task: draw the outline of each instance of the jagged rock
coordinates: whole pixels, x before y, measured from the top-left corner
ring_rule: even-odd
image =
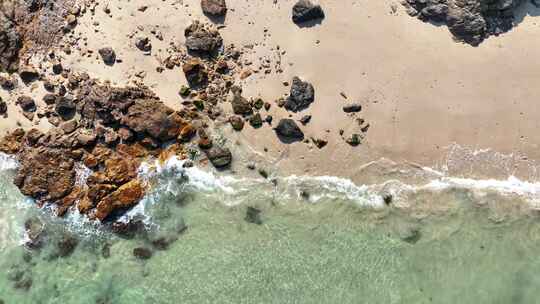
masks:
[[[312,116],[310,115],[306,115],[304,116],[299,120],[302,125],[307,125],[311,120]]]
[[[325,147],[328,143],[328,141],[326,140],[315,138],[311,138],[312,142],[314,143],[317,148],[321,149]]]
[[[31,150],[23,154],[20,158],[20,167],[14,181],[23,194],[39,200],[56,201],[62,198],[72,191],[75,180],[74,161],[67,155],[66,150],[40,147],[39,148]]]
[[[263,123],[262,118],[260,114],[261,113],[256,113],[249,118],[250,125],[254,128],[259,128],[261,127]]]
[[[199,86],[205,85],[208,79],[208,73],[206,68],[203,62],[198,58],[190,58],[187,62],[183,64],[182,68],[186,78],[190,86],[198,87]]]
[[[214,147],[211,149],[206,151],[206,154],[208,158],[215,168],[224,168],[229,166],[232,161],[232,155],[229,149],[227,148]]]
[[[210,55],[217,51],[221,47],[223,43],[221,36],[217,30],[209,26],[198,21],[194,21],[189,27],[185,29],[186,45],[187,49],[195,54]]]
[[[201,7],[204,13],[213,16],[223,16],[227,13],[227,8],[225,0],[201,0]]]
[[[105,64],[108,65],[113,66],[116,61],[116,54],[114,50],[110,47],[105,47],[100,49],[99,48],[98,52],[102,59]]]
[[[3,152],[9,154],[15,154],[19,152],[21,150],[22,146],[22,140],[26,133],[22,128],[18,128],[13,131],[9,133],[3,138],[0,141],[0,152]]]
[[[70,121],[62,123],[59,127],[64,133],[65,134],[70,134],[74,132],[78,127],[78,122],[75,120],[70,120]]]
[[[31,146],[35,146],[44,135],[42,132],[34,128],[32,128],[26,133],[25,138],[26,143]]]
[[[120,185],[125,183],[133,179],[137,176],[137,172],[140,162],[136,159],[129,157],[125,157],[115,156],[106,160],[104,165],[105,167],[104,172],[106,176],[108,181],[115,184]]]
[[[137,133],[144,135],[149,135],[155,139],[164,141],[176,138],[186,123],[171,109],[158,100],[138,100],[129,108],[127,113],[122,119],[122,123]]]
[[[313,87],[310,83],[302,81],[300,78],[294,76],[291,87],[290,94],[285,103],[285,108],[290,111],[297,112],[308,108],[310,104],[314,101],[315,96],[315,92]]]
[[[76,139],[79,145],[84,147],[89,146],[95,144],[95,143],[97,139],[97,135],[94,130],[79,130],[79,134],[78,132]]]
[[[122,186],[99,202],[96,208],[96,218],[103,222],[111,213],[117,211],[124,211],[132,207],[137,204],[144,194],[144,187],[142,183],[138,180],[132,180]]]
[[[350,104],[343,106],[343,111],[346,113],[353,113],[360,112],[362,110],[362,106],[361,105],[357,103],[352,103],[354,104]]]
[[[527,1],[522,0],[408,0],[403,3],[407,8],[410,15],[415,16],[424,21],[446,23],[450,31],[456,39],[475,46],[481,43],[485,39],[492,35],[498,35],[508,31],[514,26],[515,16],[515,12],[520,5]]]
[[[325,16],[324,12],[320,5],[313,4],[310,0],[300,0],[293,6],[292,13],[292,18],[293,22],[298,24],[310,21],[324,18]]]
[[[280,136],[287,140],[296,141],[300,141],[304,139],[304,134],[302,131],[298,126],[294,120],[290,119],[281,119],[278,125],[275,129],[276,133]]]
[[[19,62],[19,53],[22,46],[22,38],[16,27],[14,20],[14,8],[8,0],[4,3],[2,3],[2,13],[0,13],[0,72],[7,72],[11,73],[17,70]]]

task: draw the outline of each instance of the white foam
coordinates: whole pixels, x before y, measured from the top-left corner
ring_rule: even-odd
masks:
[[[0,153],[0,171],[14,170],[15,169],[19,167],[19,163],[18,162],[14,157],[1,152]]]

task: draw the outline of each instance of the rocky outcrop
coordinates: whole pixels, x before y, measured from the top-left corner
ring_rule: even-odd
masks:
[[[13,72],[17,70],[18,66],[19,53],[22,46],[22,38],[16,27],[16,24],[13,22],[14,18],[14,9],[7,0],[4,4],[4,2],[0,3],[0,71]]]
[[[144,186],[140,181],[136,180],[132,180],[122,186],[99,202],[96,208],[96,218],[102,221],[106,219],[109,215],[115,211],[120,210],[126,210],[132,207],[138,203],[142,198],[144,194]]]
[[[408,14],[427,22],[445,23],[456,39],[475,46],[479,45],[482,41],[492,35],[498,35],[508,31],[515,25],[515,12],[518,6],[526,2],[523,0],[407,0],[403,2],[407,9]]]

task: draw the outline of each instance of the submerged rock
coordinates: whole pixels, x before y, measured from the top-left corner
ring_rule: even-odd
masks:
[[[261,213],[262,211],[256,208],[252,207],[247,207],[245,221],[249,223],[260,225],[262,224]]]
[[[28,238],[28,242],[25,242],[25,246],[30,249],[38,249],[42,247],[44,243],[46,236],[45,224],[37,217],[31,217],[25,221],[24,225],[26,234]]]
[[[293,6],[292,13],[292,18],[293,22],[297,24],[324,18],[325,16],[324,12],[321,6],[317,4],[312,3],[312,1],[308,0],[300,0]]]
[[[146,260],[150,259],[153,255],[153,253],[151,249],[144,247],[138,247],[133,249],[133,255],[138,259],[142,260]]]
[[[286,101],[284,106],[287,110],[291,111],[296,112],[306,109],[314,100],[315,96],[315,92],[313,87],[310,83],[302,81],[299,77],[294,77],[292,83],[289,96]]]

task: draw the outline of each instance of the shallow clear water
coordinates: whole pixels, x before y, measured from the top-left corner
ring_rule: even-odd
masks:
[[[486,190],[481,193],[462,187],[449,187],[437,190],[432,186],[405,194],[395,204],[409,207],[386,207],[372,187],[358,186],[340,179],[291,177],[277,180],[277,186],[264,180],[217,178],[195,168],[188,172],[173,166],[147,178],[154,182],[154,188],[142,205],[131,212],[131,216],[144,216],[151,236],[123,239],[78,218],[55,219],[45,210],[38,210],[11,185],[12,170],[0,170],[0,270],[0,298],[6,303],[408,303],[537,303],[540,262],[540,225],[533,212],[521,212],[522,196],[514,197]],[[42,250],[30,250],[23,247],[25,219],[38,216],[48,226],[49,238]],[[75,251],[67,257],[58,257],[56,241],[67,234],[77,237],[79,241]],[[157,250],[149,243],[155,235],[179,238],[165,250]],[[247,206],[260,208],[262,225],[249,223],[245,219]],[[133,256],[133,248],[142,246],[153,248],[154,256],[142,262]],[[188,229],[178,234],[177,227],[185,223]]]

